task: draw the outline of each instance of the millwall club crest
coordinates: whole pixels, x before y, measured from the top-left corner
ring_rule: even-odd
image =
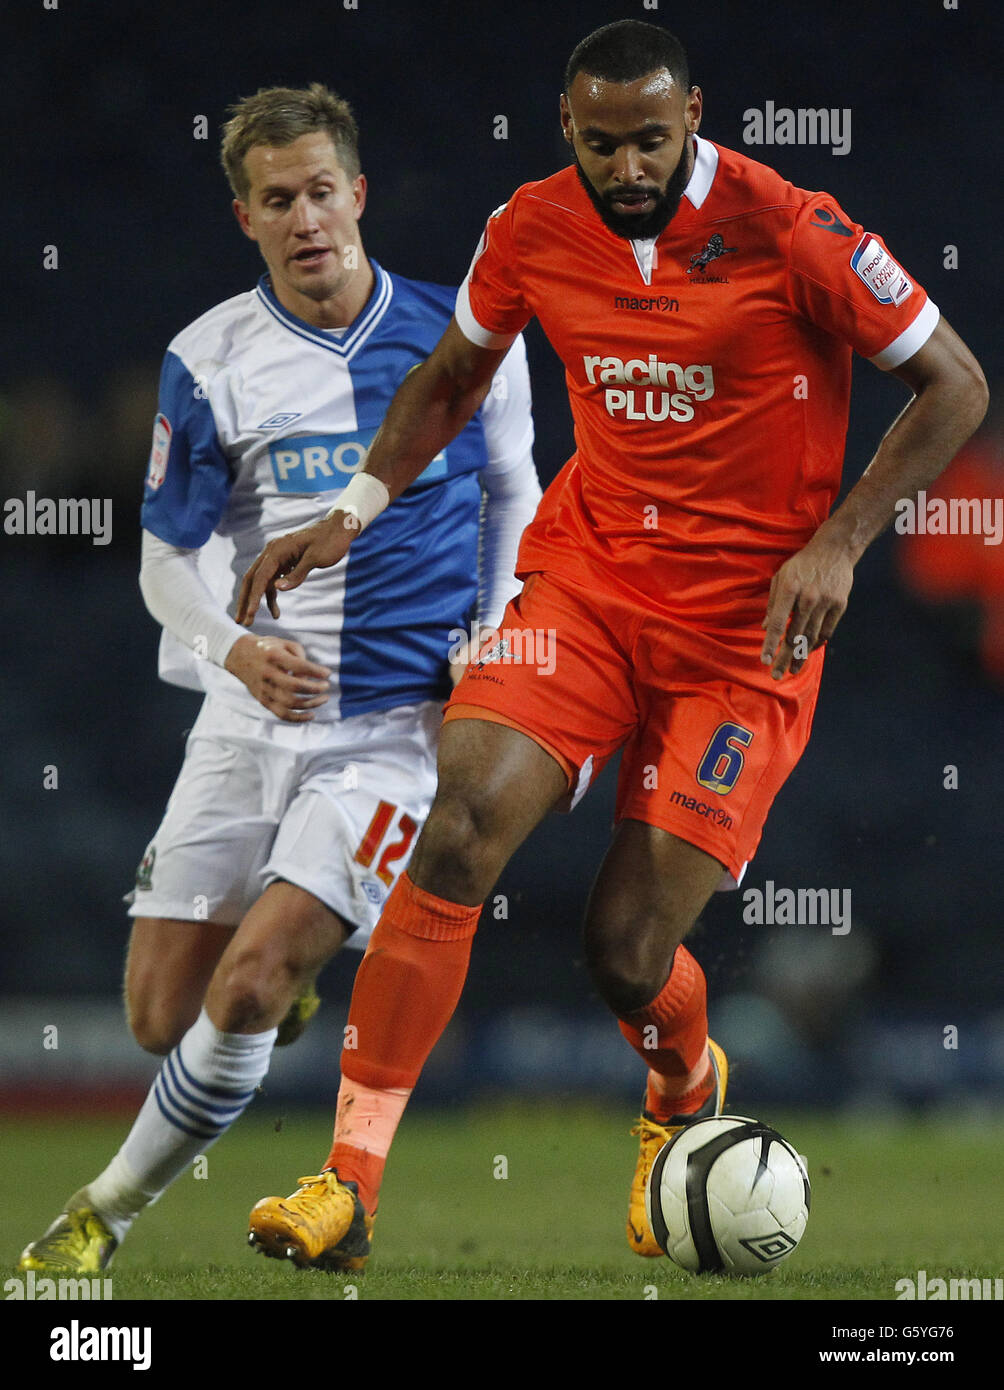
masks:
[[[724,255],[737,253],[738,248],[725,246],[724,239],[721,234],[716,233],[711,236],[703,249],[691,256],[687,274],[692,276],[695,270],[699,272],[702,280],[706,279],[711,282],[718,281],[720,277],[706,277],[705,272],[710,262]]]
[[[156,851],[152,843],[147,849],[136,872],[135,887],[137,891],[152,891],[152,877],[156,855]]]
[[[481,669],[488,664],[503,660],[510,655],[511,646],[510,638],[502,638],[486,651],[474,664],[477,669]]]

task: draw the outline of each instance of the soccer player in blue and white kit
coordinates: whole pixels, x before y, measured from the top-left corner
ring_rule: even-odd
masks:
[[[456,291],[391,275],[364,254],[359,228],[366,197],[355,122],[347,103],[318,83],[307,89],[272,88],[239,102],[225,128],[222,155],[241,229],[258,244],[268,270],[255,289],[219,304],[176,336],[166,353],[143,508],[142,593],[162,627],[161,675],[207,692],[168,809],[137,874],[126,984],[129,1023],[139,1043],[166,1059],[124,1144],[103,1173],[73,1195],[49,1230],[22,1254],[22,1269],[104,1269],[135,1217],[241,1114],[266,1074],[279,1025],[311,991],[318,971],[344,943],[363,948],[435,794],[435,738],[465,629],[492,626],[519,585],[513,575],[518,540],[541,495],[533,463],[529,386],[522,342],[508,355],[473,421],[390,508],[346,486],[358,474],[396,386],[435,346],[452,315]],[[362,533],[345,563],[321,573],[248,631],[231,618],[240,578],[266,540],[320,519],[349,498]],[[351,1240],[368,1247],[368,1231],[354,1231]]]

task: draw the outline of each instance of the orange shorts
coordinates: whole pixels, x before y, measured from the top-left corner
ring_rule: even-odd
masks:
[[[812,653],[799,674],[775,683],[759,658],[763,635],[759,628],[712,637],[672,622],[618,593],[580,588],[549,574],[532,574],[505,612],[496,639],[484,643],[446,706],[445,720],[472,717],[503,723],[531,737],[564,767],[574,806],[609,759],[623,748],[616,803],[616,820],[636,819],[665,830],[717,857],[738,884],[760,840],[769,807],[804,750],[809,737],[823,663],[823,650]]]

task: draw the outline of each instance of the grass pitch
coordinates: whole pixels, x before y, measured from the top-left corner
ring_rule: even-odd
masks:
[[[815,1115],[765,1116],[808,1158],[813,1207],[802,1245],[783,1266],[754,1281],[690,1276],[664,1259],[642,1261],[628,1250],[622,1233],[635,1150],[627,1111],[506,1102],[476,1109],[433,1113],[413,1109],[401,1125],[384,1186],[370,1269],[358,1277],[305,1271],[253,1254],[245,1244],[247,1213],[259,1196],[292,1191],[299,1176],[315,1172],[327,1153],[332,1116],[326,1111],[282,1114],[265,1097],[137,1223],[112,1265],[114,1300],[785,1300],[896,1300],[896,1282],[925,1270],[929,1278],[1000,1277],[1004,1235],[1001,1170],[1004,1121],[888,1120]],[[130,1127],[123,1119],[4,1119],[0,1125],[0,1232],[9,1269],[23,1246],[45,1229],[68,1194],[105,1165]]]

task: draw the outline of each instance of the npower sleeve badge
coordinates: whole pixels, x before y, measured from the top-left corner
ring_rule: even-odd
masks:
[[[858,245],[851,258],[851,267],[881,304],[897,306],[904,302],[913,291],[914,285],[899,265],[873,235],[866,234]]]

